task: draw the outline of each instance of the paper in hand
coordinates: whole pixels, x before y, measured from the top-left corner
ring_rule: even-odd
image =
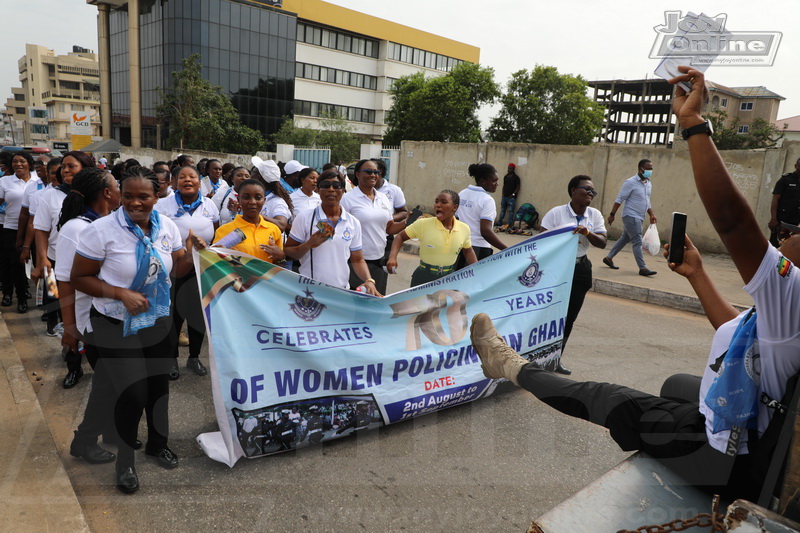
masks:
[[[708,46],[698,46],[701,42],[700,36],[708,36],[708,33],[698,30],[702,28],[711,28],[718,23],[704,14],[697,15],[689,11],[683,19],[680,26],[676,29],[674,34],[665,41],[665,48],[668,50],[653,73],[666,80],[673,78],[682,74],[677,67],[683,65],[688,65],[702,72],[706,71],[708,67],[719,56],[719,50],[714,50]],[[716,42],[731,34],[726,29],[721,29],[713,32]],[[691,91],[691,85],[685,82],[678,83],[687,93]],[[698,32],[691,32],[681,28],[697,28]]]

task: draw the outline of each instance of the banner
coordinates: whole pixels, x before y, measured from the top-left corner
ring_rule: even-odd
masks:
[[[215,409],[220,431],[198,435],[198,442],[209,457],[232,466],[241,457],[253,458],[313,444],[452,407],[490,395],[499,381],[484,378],[478,356],[470,342],[469,327],[473,314],[487,313],[506,342],[519,352],[537,360],[559,358],[578,242],[570,227],[534,237],[433,282],[381,298],[329,286],[235,251],[212,248],[195,253],[195,262],[210,342],[210,365]]]

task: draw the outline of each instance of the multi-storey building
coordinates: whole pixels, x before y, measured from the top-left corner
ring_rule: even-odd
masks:
[[[428,76],[442,75],[462,61],[478,62],[478,48],[318,0],[85,0],[99,9],[99,44],[104,124],[122,144],[153,146],[166,137],[157,124],[156,108],[161,98],[157,89],[171,86],[171,72],[181,69],[181,60],[194,53],[200,54],[204,77],[230,95],[243,123],[268,135],[278,130],[284,118],[292,115],[300,126],[317,127],[321,118],[333,114],[345,118],[355,131],[377,141],[386,129],[385,113],[392,104],[387,90],[399,76],[422,71]]]
[[[708,82],[710,99],[706,109],[710,111],[723,111],[727,116],[725,120],[726,127],[730,127],[736,121],[738,133],[743,134],[747,133],[754,120],[760,118],[768,123],[776,122],[780,101],[786,99],[762,86],[752,87],[727,87],[718,83]]]
[[[26,44],[26,54],[18,60],[20,87],[11,88],[12,96],[7,99],[2,119],[6,127],[4,142],[23,145],[43,145],[49,142],[69,142],[71,118],[74,112],[91,120],[94,135],[99,135],[100,122],[99,75],[97,55],[86,49],[74,46],[73,51],[65,55],[56,55],[53,50],[33,44]]]

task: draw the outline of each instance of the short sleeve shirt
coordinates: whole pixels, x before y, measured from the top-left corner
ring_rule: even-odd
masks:
[[[292,214],[287,203],[284,199],[274,193],[269,193],[266,198],[264,206],[260,214],[265,217],[274,218],[278,216],[283,216],[288,220],[292,218]]]
[[[18,229],[19,216],[23,201],[23,196],[26,188],[36,180],[41,183],[40,179],[31,177],[27,182],[13,174],[0,178],[0,196],[5,202],[6,206],[4,226],[5,229],[14,230]]]
[[[342,207],[360,221],[363,234],[363,252],[365,260],[377,260],[384,256],[387,239],[386,226],[393,217],[394,209],[388,197],[379,191],[374,191],[374,199],[370,200],[359,188],[354,188],[343,196],[341,202]]]
[[[271,236],[275,246],[283,247],[282,234],[278,226],[261,218],[259,224],[255,225],[248,222],[239,215],[231,222],[220,226],[215,233],[213,241],[216,242],[237,229],[240,229],[246,236],[245,240],[232,248],[234,249],[270,263],[274,262],[273,258],[266,252],[260,248],[260,245],[269,245]]]
[[[130,287],[136,275],[137,269],[136,256],[137,238],[127,227],[122,207],[110,215],[97,220],[88,226],[79,236],[77,251],[81,256],[103,263],[97,277],[112,286],[126,288]],[[172,269],[172,253],[183,248],[183,242],[178,228],[171,219],[161,216],[159,234],[153,240],[166,272],[170,273]],[[92,304],[100,313],[120,320],[124,319],[124,308],[120,302],[109,298],[93,297]]]
[[[496,205],[494,200],[490,194],[483,188],[475,185],[470,185],[459,193],[460,199],[460,204],[456,214],[459,220],[467,224],[470,228],[472,245],[485,248],[490,248],[491,246],[482,236],[480,230],[480,220],[488,220],[493,223],[496,217]]]
[[[555,230],[565,227],[581,225],[585,227],[590,231],[597,234],[603,234],[607,233],[604,223],[604,219],[600,211],[591,207],[587,207],[582,217],[578,216],[572,208],[570,203],[556,207],[547,212],[541,220],[540,225],[548,230]],[[581,257],[587,254],[590,243],[587,236],[578,235],[578,247],[576,257]]]
[[[216,185],[216,190],[210,178],[206,177],[201,180],[201,185],[200,194],[206,196],[213,191],[216,195],[220,190],[225,191],[230,187],[224,179],[220,178]]]
[[[796,171],[783,176],[777,181],[773,191],[773,195],[780,195],[780,197],[777,208],[780,220],[790,223],[797,223],[800,219],[800,175]]]
[[[49,232],[47,257],[50,259],[55,259],[55,250],[58,234],[57,223],[60,216],[61,208],[66,195],[62,190],[56,189],[47,189],[41,194],[34,218],[34,229]]]
[[[70,220],[62,227],[57,240],[55,263],[55,275],[58,282],[71,282],[71,271],[80,235],[91,222],[83,217],[78,217]],[[89,318],[89,313],[91,305],[91,297],[83,292],[75,291],[74,304],[76,325],[79,332],[84,333],[91,330]]]
[[[43,190],[48,186],[44,183],[38,177],[29,180],[23,192],[22,203],[22,207],[26,208],[30,208],[30,198],[34,195],[39,191]]]
[[[349,288],[349,269],[348,262],[351,252],[361,250],[362,246],[362,230],[360,222],[343,208],[338,222],[333,237],[317,247],[310,250],[301,259],[300,274],[336,287]],[[319,231],[316,226],[318,222],[329,220],[320,206],[314,209],[301,212],[296,217],[290,233],[290,238],[301,244],[307,241],[313,233]]]
[[[317,192],[312,192],[312,196],[307,196],[301,189],[297,189],[290,195],[293,203],[294,216],[296,216],[299,212],[315,208],[321,204],[321,198]]]
[[[384,180],[384,184],[378,190],[387,196],[392,203],[395,210],[401,209],[406,206],[406,199],[404,194],[400,187],[394,184]]]
[[[446,267],[453,265],[460,251],[465,248],[471,247],[470,230],[466,224],[458,220],[454,220],[453,230],[447,230],[436,217],[418,219],[404,230],[410,238],[419,240],[419,252],[421,261],[430,265]]]
[[[195,209],[191,214],[185,212],[178,217],[178,208],[177,195],[170,195],[158,201],[155,208],[160,214],[171,219],[180,230],[181,238],[185,241],[189,234],[190,230],[196,235],[200,237],[208,243],[214,238],[214,223],[220,221],[219,212],[211,199],[203,197],[202,204]]]

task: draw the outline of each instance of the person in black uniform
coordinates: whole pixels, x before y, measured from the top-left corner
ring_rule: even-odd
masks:
[[[292,449],[292,442],[294,438],[295,430],[293,421],[289,419],[290,411],[284,408],[281,412],[281,417],[278,421],[273,429],[273,440],[279,444],[279,451],[289,450]]]
[[[337,436],[350,428],[354,428],[354,433],[364,429],[370,424],[374,422],[382,422],[382,418],[375,418],[369,414],[369,402],[363,400],[356,403],[356,412],[350,419],[348,423],[339,428],[336,432]]]
[[[800,158],[795,162],[795,171],[790,173],[785,174],[777,181],[773,191],[773,197],[770,210],[771,214],[771,218],[768,226],[771,231],[770,242],[775,248],[779,245],[777,237],[781,221],[794,225],[800,224]]]
[[[309,408],[309,417],[307,421],[307,430],[308,440],[310,444],[319,444],[322,440],[324,436],[324,431],[332,429],[332,424],[324,418],[323,418],[319,407],[315,405]]]

